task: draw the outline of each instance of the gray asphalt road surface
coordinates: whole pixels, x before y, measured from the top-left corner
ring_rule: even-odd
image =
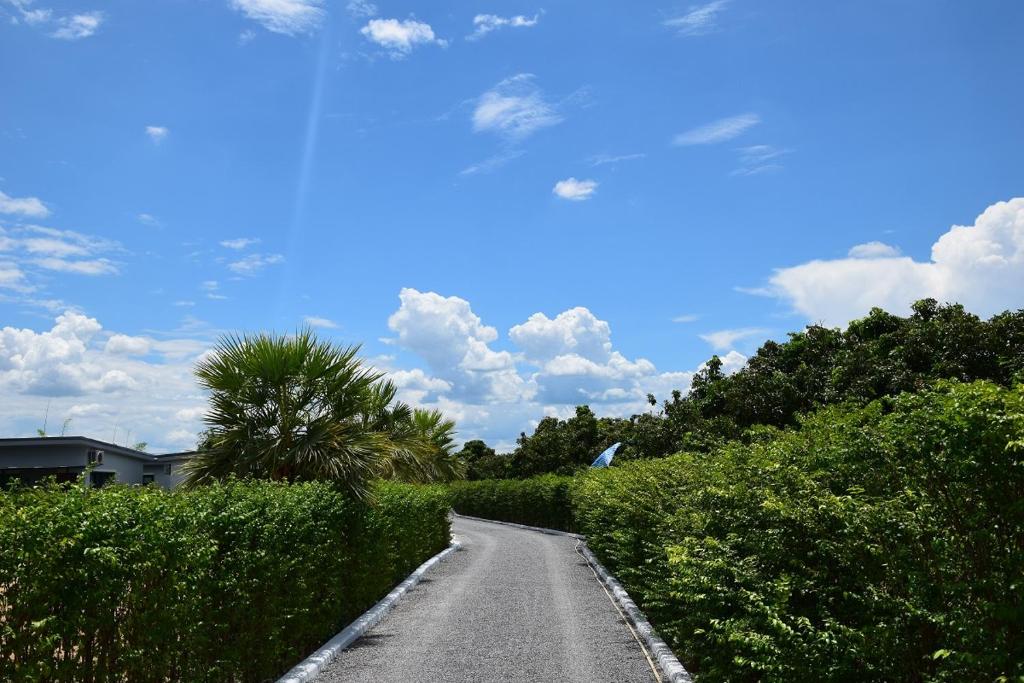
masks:
[[[657,681],[642,649],[585,561],[575,550],[575,539],[456,517],[452,529],[464,546],[433,569],[381,622],[345,651],[321,673],[316,682],[424,683],[512,681],[519,682],[569,681],[646,682]]]

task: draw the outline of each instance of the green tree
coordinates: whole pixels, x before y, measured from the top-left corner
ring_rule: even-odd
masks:
[[[418,416],[409,406],[395,400],[397,389],[379,372],[366,368],[357,356],[358,346],[340,347],[319,339],[308,329],[289,337],[269,334],[224,337],[209,357],[197,364],[196,375],[201,386],[210,392],[210,409],[205,419],[208,429],[201,440],[199,453],[188,464],[188,480],[191,485],[232,476],[290,481],[331,480],[362,496],[371,478],[382,477],[413,481],[432,481],[457,477],[460,471],[449,463],[454,424],[437,415]]]

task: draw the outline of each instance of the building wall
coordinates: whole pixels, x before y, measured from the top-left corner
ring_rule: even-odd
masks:
[[[54,443],[56,444],[34,444],[21,447],[9,447],[0,449],[0,469],[37,470],[56,470],[62,468],[82,468],[87,465],[88,453],[93,447],[104,451],[103,463],[94,468],[93,472],[114,474],[116,482],[141,485],[144,461],[116,453],[102,448],[81,444]]]

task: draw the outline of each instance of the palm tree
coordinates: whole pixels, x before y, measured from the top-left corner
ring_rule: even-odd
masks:
[[[379,372],[366,368],[357,356],[358,346],[339,347],[317,339],[309,329],[292,336],[260,335],[224,337],[211,355],[198,364],[195,372],[201,386],[210,391],[210,409],[205,418],[208,427],[198,454],[188,464],[188,481],[191,485],[233,476],[292,481],[309,480],[334,480],[357,495],[365,495],[369,479],[384,476],[410,481],[436,481],[445,470],[429,465],[437,456],[437,444],[413,427],[417,412],[395,399],[398,389]]]

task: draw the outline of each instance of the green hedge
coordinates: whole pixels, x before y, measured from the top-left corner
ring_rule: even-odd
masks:
[[[375,487],[373,504],[358,503],[327,484],[313,483],[290,485],[261,482],[235,482],[170,493],[153,487],[110,486],[103,489],[44,487],[0,493],[0,681],[261,681],[276,678],[365,610],[418,565],[449,544],[448,493],[440,488],[385,484]]]
[[[577,477],[570,487],[574,526],[587,535],[589,545],[624,584],[683,662],[704,681],[1024,681],[1024,388],[1006,389],[981,382],[967,385],[952,384],[855,409],[830,408],[803,421],[799,430],[781,433],[752,445],[732,444],[716,452],[629,463]],[[520,496],[541,505],[545,496]],[[553,511],[555,519],[566,517],[560,505]],[[495,517],[504,519],[502,506],[494,506]],[[474,513],[490,517],[480,504]],[[497,490],[490,483],[477,491]]]
[[[486,480],[454,483],[450,485],[453,509],[460,514],[523,524],[571,531],[575,530],[573,511],[570,498],[570,486],[575,482],[571,476],[543,475],[525,480]]]

